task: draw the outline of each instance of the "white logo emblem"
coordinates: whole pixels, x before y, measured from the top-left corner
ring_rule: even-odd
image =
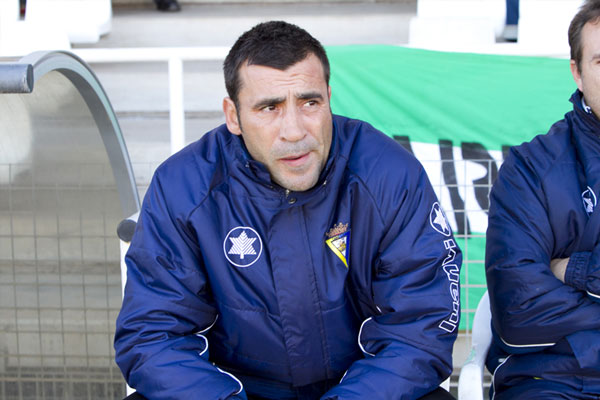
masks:
[[[588,186],[586,190],[581,194],[582,198],[584,207],[588,215],[591,215],[597,203],[597,200],[595,195],[592,189]]]
[[[437,231],[445,236],[451,236],[451,230],[448,221],[444,212],[438,202],[434,202],[430,215],[430,223],[433,228]]]
[[[238,267],[248,267],[255,263],[259,259],[262,252],[262,241],[259,235],[253,228],[247,227],[236,227],[229,231],[223,243],[223,249],[226,257],[229,262]]]

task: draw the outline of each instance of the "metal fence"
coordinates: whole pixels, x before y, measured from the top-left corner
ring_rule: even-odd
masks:
[[[0,187],[0,398],[8,400],[17,399],[121,399],[125,392],[122,377],[114,362],[113,340],[115,321],[121,302],[119,256],[119,244],[114,231],[120,214],[115,185],[111,185],[112,171],[104,165],[85,164],[78,167],[72,165],[41,171],[30,165],[0,165],[0,172],[9,178],[7,184]],[[72,184],[58,183],[70,174]],[[106,185],[99,184],[107,174]],[[53,182],[46,186],[39,182]]]

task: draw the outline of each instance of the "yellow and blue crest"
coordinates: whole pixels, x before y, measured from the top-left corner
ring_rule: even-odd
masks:
[[[329,238],[325,241],[328,246],[333,252],[344,264],[348,269],[348,249],[350,242],[350,231],[347,224],[338,223],[338,224],[328,231],[326,235]]]

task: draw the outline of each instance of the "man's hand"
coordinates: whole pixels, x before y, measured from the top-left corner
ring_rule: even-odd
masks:
[[[569,258],[559,258],[555,259],[552,259],[550,263],[550,268],[552,272],[555,276],[557,278],[562,282],[564,283],[565,281],[565,274],[566,270],[569,260]]]

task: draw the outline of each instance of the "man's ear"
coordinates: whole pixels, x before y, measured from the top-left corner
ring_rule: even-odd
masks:
[[[240,123],[238,119],[238,115],[236,106],[232,99],[226,96],[223,101],[223,110],[225,115],[226,123],[228,130],[232,133],[236,135],[241,135],[242,132],[240,127]]]
[[[328,97],[330,101],[331,99],[331,86],[328,85]]]
[[[570,60],[570,66],[573,77],[576,83],[579,90],[583,92],[583,89],[581,75],[580,71],[575,60]]]

